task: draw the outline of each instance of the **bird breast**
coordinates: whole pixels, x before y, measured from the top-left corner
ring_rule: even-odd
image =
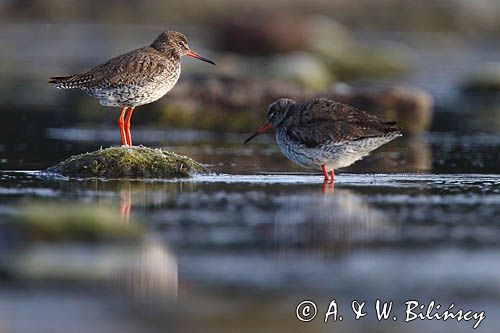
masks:
[[[165,71],[159,75],[150,79],[149,82],[139,86],[137,97],[139,105],[147,104],[155,101],[159,99],[169,92],[173,88],[177,82],[180,76],[181,70],[179,66],[173,70]]]
[[[170,66],[159,72],[153,73],[148,73],[148,75],[139,76],[135,77],[135,80],[131,80],[125,84],[108,87],[93,87],[84,89],[88,94],[98,98],[101,105],[118,107],[129,106],[138,106],[154,102],[162,97],[166,94],[174,87],[180,76],[181,69],[179,62],[178,66]]]

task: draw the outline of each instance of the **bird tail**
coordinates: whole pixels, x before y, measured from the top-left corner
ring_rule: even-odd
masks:
[[[50,78],[48,82],[49,83],[54,84],[56,88],[61,89],[71,89],[78,88],[78,84],[79,82],[74,79],[78,76],[76,75],[71,75],[67,76],[55,76]]]

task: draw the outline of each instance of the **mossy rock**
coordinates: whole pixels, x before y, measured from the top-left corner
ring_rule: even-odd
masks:
[[[4,233],[12,229],[19,238],[27,242],[83,242],[100,243],[121,242],[132,243],[141,242],[144,229],[140,223],[124,223],[120,215],[115,209],[93,205],[73,204],[67,204],[63,205],[47,203],[27,203],[20,207],[20,213],[9,223],[0,224],[0,228]]]
[[[66,160],[54,166],[47,169],[48,172],[60,174],[64,176],[75,177],[93,177],[116,178],[159,178],[163,179],[182,178],[186,178],[191,176],[196,173],[204,173],[209,172],[204,166],[188,157],[179,155],[172,152],[144,147],[123,147],[112,147],[88,153],[72,156]]]

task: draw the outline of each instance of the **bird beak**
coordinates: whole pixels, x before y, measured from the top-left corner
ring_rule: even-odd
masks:
[[[263,133],[269,129],[272,128],[272,124],[268,121],[263,125],[255,132],[248,138],[244,141],[244,145],[245,144],[251,140],[255,137]]]
[[[198,59],[211,64],[214,65],[216,65],[215,62],[212,61],[208,59],[203,57],[197,53],[191,50],[187,50],[189,51],[185,54],[187,55]]]

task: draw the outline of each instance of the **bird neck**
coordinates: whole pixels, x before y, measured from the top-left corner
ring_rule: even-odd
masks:
[[[180,59],[180,55],[174,49],[170,49],[163,52],[163,53],[168,59],[173,60],[179,61]]]
[[[164,44],[158,44],[154,43],[150,46],[160,52],[162,55],[170,59],[176,60],[180,60],[180,55],[176,49]]]

